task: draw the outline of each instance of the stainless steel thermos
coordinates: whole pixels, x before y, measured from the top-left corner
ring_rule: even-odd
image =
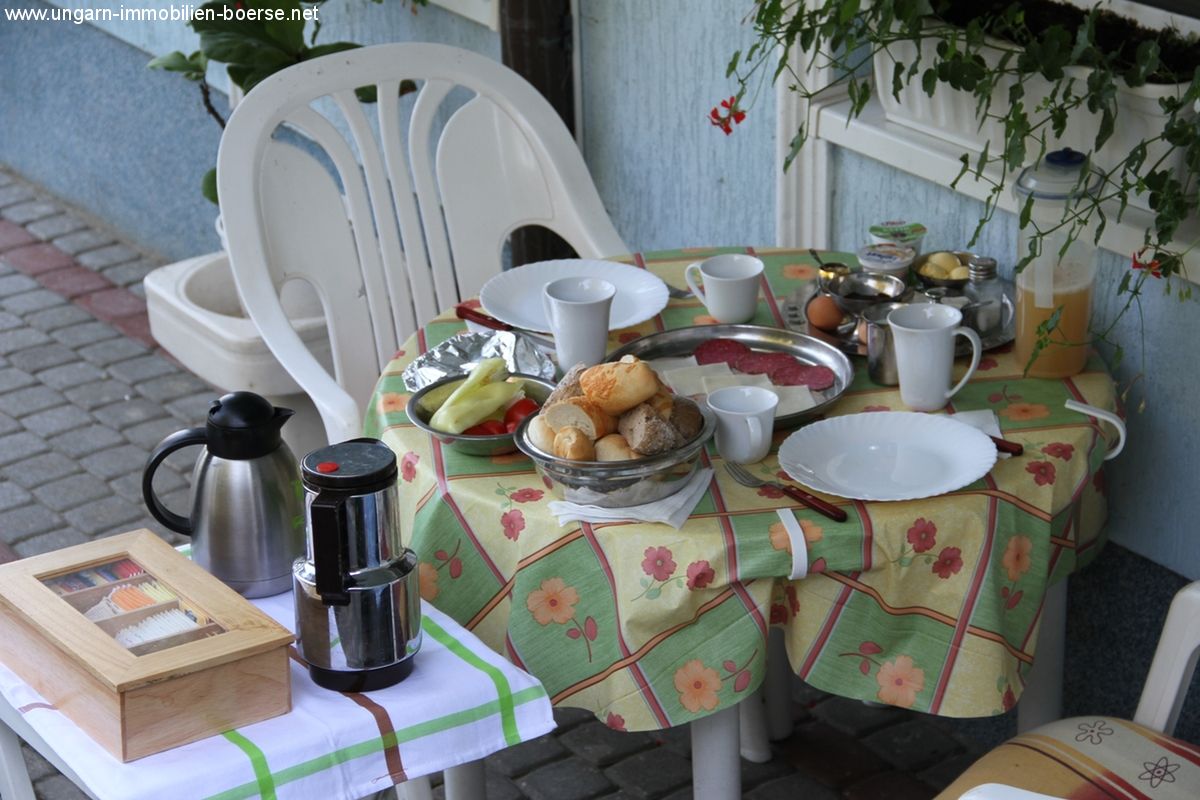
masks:
[[[401,545],[396,457],[387,446],[375,439],[356,439],[312,451],[300,463],[305,496],[307,555],[296,562],[293,574],[297,633],[300,652],[309,665],[310,675],[318,685],[340,691],[367,691],[392,685],[410,674],[421,639],[417,554]]]
[[[233,392],[212,402],[205,426],[178,431],[165,438],[150,455],[143,473],[142,487],[145,504],[156,519],[171,530],[191,536],[193,561],[246,597],[269,596],[287,591],[291,584],[292,564],[304,549],[302,496],[296,459],[281,437],[281,427],[292,415],[292,410],[274,407],[267,399],[249,392]],[[205,445],[192,473],[191,510],[186,518],[167,509],[153,492],[153,475],[164,459],[172,452],[191,445]]]

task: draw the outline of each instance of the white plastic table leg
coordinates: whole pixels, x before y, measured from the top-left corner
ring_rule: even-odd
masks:
[[[428,776],[423,776],[405,782],[396,786],[396,794],[400,800],[432,800],[432,788]]]
[[[764,705],[764,687],[762,685],[738,704],[740,735],[740,756],[754,763],[765,763],[771,759],[771,751],[768,738],[767,715]]]
[[[741,785],[739,747],[739,710],[736,705],[690,723],[692,750],[693,800],[738,800],[741,796]]]
[[[483,800],[486,796],[486,783],[484,767],[482,760],[477,760],[444,770],[445,796],[447,800]]]
[[[0,797],[4,800],[34,800],[35,796],[21,750],[21,740],[7,724],[0,723]]]
[[[1022,733],[1061,718],[1067,601],[1067,580],[1063,579],[1048,588],[1045,596],[1034,664],[1030,674],[1029,681],[1018,703],[1017,728]]]
[[[787,656],[783,630],[779,628],[771,628],[768,640],[767,672],[764,681],[764,690],[768,737],[772,742],[788,738],[792,733],[794,725],[792,711],[791,684],[796,679]]]

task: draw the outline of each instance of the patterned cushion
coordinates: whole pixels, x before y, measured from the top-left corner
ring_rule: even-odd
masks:
[[[1200,748],[1122,719],[1103,717],[1078,717],[1051,723],[1009,740],[978,760],[958,779],[938,796],[936,800],[953,800],[972,787],[991,782],[1003,784],[1072,800],[1100,800],[1108,798],[1137,798],[1195,800],[1200,797]]]

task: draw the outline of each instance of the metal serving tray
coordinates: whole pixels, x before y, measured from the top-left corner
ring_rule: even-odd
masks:
[[[701,343],[718,338],[736,340],[755,350],[769,352],[781,352],[795,357],[804,364],[825,366],[833,370],[835,377],[834,386],[826,390],[812,392],[818,404],[803,412],[776,417],[775,429],[785,429],[795,427],[822,414],[839,399],[853,380],[854,371],[849,359],[834,346],[808,335],[788,330],[748,324],[717,324],[676,329],[646,335],[613,352],[607,360],[615,361],[626,355],[633,355],[644,360],[690,356]]]

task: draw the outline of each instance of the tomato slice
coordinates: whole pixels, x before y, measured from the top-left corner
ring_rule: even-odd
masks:
[[[463,433],[466,435],[478,436],[503,434],[507,432],[505,427],[505,423],[499,420],[486,420],[467,429]]]
[[[535,401],[527,397],[518,401],[508,408],[504,416],[504,422],[510,432],[514,430],[524,418],[537,411],[539,407]]]

